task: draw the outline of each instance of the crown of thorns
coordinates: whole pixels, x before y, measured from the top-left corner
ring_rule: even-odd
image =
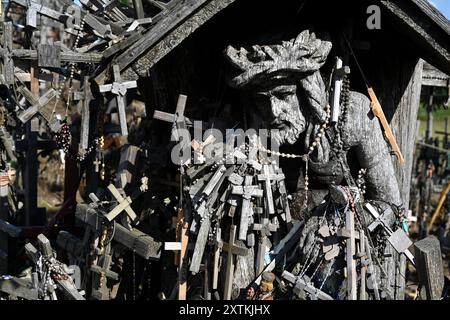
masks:
[[[238,50],[232,46],[228,46],[225,52],[225,56],[233,66],[240,70],[239,74],[230,80],[230,86],[237,88],[241,88],[249,85],[253,85],[270,78],[274,79],[281,78],[297,73],[305,73],[310,74],[320,69],[326,61],[328,55],[332,46],[331,40],[317,38],[315,33],[305,30],[299,34],[296,38],[289,41],[284,41],[280,44],[274,45],[253,45],[250,51],[242,47]]]

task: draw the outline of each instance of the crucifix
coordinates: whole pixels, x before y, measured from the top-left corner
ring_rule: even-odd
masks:
[[[110,84],[100,85],[99,88],[100,92],[110,92],[116,96],[116,101],[119,115],[119,119],[121,128],[121,132],[123,136],[127,136],[128,132],[126,114],[126,94],[128,89],[135,88],[137,87],[137,81],[123,81],[121,78],[119,66],[115,63],[113,66],[114,83]]]
[[[32,106],[19,114],[18,117],[23,123],[27,122],[37,113],[41,114],[48,124],[50,128],[53,132],[57,132],[61,126],[58,119],[51,114],[44,112],[44,110],[47,106],[51,100],[57,96],[57,92],[53,89],[48,90],[44,95],[38,98],[28,89],[24,86],[20,86],[18,90],[31,105]]]
[[[234,255],[246,256],[248,253],[248,249],[242,246],[240,246],[235,243],[236,233],[236,226],[231,224],[230,231],[230,238],[228,243],[223,243],[222,249],[227,252],[227,256],[226,275],[224,293],[223,300],[231,300],[232,291],[232,287],[234,275],[235,268]]]
[[[133,222],[137,217],[136,213],[135,213],[131,207],[132,200],[129,196],[125,198],[123,197],[113,184],[109,184],[107,188],[118,202],[118,205],[111,211],[105,216],[109,221],[111,221],[118,215],[124,210]]]
[[[79,148],[81,152],[85,152],[89,146],[89,135],[90,113],[90,103],[92,99],[92,94],[89,80],[88,76],[84,77],[83,92],[73,92],[73,98],[75,101],[82,100],[81,123],[81,130],[80,143]],[[96,172],[98,172],[98,167],[96,167]]]
[[[251,204],[252,197],[257,197],[261,198],[263,195],[263,190],[259,189],[258,185],[252,185],[253,176],[245,176],[244,186],[233,186],[231,194],[236,195],[242,195],[242,203],[240,225],[238,239],[241,240],[247,240],[247,234],[249,222],[249,219],[252,213],[251,207],[252,203]]]
[[[271,244],[268,238],[271,234],[271,232],[275,232],[277,229],[277,225],[270,222],[269,218],[262,218],[261,223],[257,224],[253,224],[253,231],[259,231],[260,234],[256,259],[256,264],[255,266],[256,270],[256,274],[260,274],[264,270],[265,264],[265,257],[266,253],[270,248]]]

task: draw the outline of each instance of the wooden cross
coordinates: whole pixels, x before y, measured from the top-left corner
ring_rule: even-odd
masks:
[[[164,112],[155,110],[153,118],[164,121],[169,122],[173,124],[172,131],[172,141],[176,141],[179,142],[180,138],[178,131],[178,129],[185,128],[189,119],[184,116],[185,107],[186,107],[187,96],[180,94],[178,98],[175,114],[171,114]]]
[[[113,65],[114,81],[112,84],[108,84],[99,86],[100,92],[110,92],[116,96],[116,101],[118,110],[121,129],[122,136],[127,136],[128,132],[126,114],[126,94],[128,89],[135,88],[137,87],[137,81],[124,81],[121,79],[119,67],[117,64]]]
[[[173,114],[157,110],[154,111],[153,118],[156,119],[171,123],[172,125],[172,135],[171,140],[179,142],[180,138],[178,133],[178,129],[194,126],[194,123],[202,126],[203,130],[207,129],[209,124],[201,121],[195,121],[190,119],[184,115],[185,108],[186,106],[187,96],[180,94],[178,98],[176,109],[175,113]]]
[[[227,252],[227,258],[226,275],[224,293],[223,300],[231,300],[232,288],[233,281],[235,268],[234,255],[246,256],[248,253],[248,249],[242,246],[238,246],[235,242],[236,234],[236,226],[231,224],[230,231],[230,236],[229,243],[223,243],[223,250]]]
[[[281,168],[277,168],[278,180],[277,178],[278,189],[280,194],[279,198],[282,209],[284,211],[281,216],[283,220],[287,223],[290,223],[292,219],[290,212],[290,208],[289,207],[287,190],[284,182],[285,178]]]
[[[27,225],[44,223],[45,219],[45,208],[37,208],[37,179],[39,166],[37,160],[37,156],[38,150],[49,150],[56,149],[56,144],[54,140],[42,140],[38,139],[39,123],[39,118],[33,118],[32,120],[26,123],[26,135],[25,139],[16,141],[15,145],[16,151],[25,151],[27,156],[25,158],[26,163],[23,175],[23,182],[26,187],[25,190],[25,220]]]
[[[268,248],[270,250],[270,246],[268,238],[271,234],[271,232],[276,232],[277,228],[276,224],[271,223],[268,218],[262,218],[261,223],[257,224],[253,224],[253,231],[259,231],[260,235],[257,252],[256,259],[256,272],[257,274],[261,273],[264,268],[265,264],[265,256]]]
[[[38,98],[28,89],[24,86],[20,86],[18,90],[32,106],[19,114],[18,117],[23,123],[27,122],[37,113],[41,114],[48,124],[50,128],[53,132],[57,132],[61,126],[58,119],[51,114],[45,113],[44,109],[53,98],[56,97],[57,93],[53,88],[49,90],[42,96]]]
[[[264,183],[265,196],[266,202],[266,206],[269,214],[271,215],[275,213],[273,198],[272,192],[271,181],[279,179],[279,175],[277,174],[272,173],[269,167],[269,165],[264,165],[262,169],[262,173],[257,176],[258,177],[258,181],[263,181]]]
[[[130,205],[131,205],[132,201],[130,197],[123,198],[119,191],[116,188],[113,184],[109,184],[111,185],[108,185],[108,189],[118,202],[118,205],[111,211],[105,216],[109,221],[111,221],[118,215],[123,211],[125,210],[125,211],[132,221],[134,221],[137,217],[136,213],[133,210]]]
[[[80,150],[85,151],[89,148],[89,135],[90,113],[90,103],[92,99],[92,94],[88,75],[84,79],[83,92],[73,92],[73,99],[76,101],[81,100],[83,101],[82,105],[81,120],[82,118],[81,124],[80,147],[79,145]],[[98,169],[95,171],[98,172]]]
[[[105,248],[105,252],[103,256],[99,260],[97,265],[92,265],[90,269],[91,272],[96,275],[96,279],[93,279],[93,290],[92,294],[96,299],[101,300],[105,300],[109,298],[109,293],[108,295],[106,284],[106,278],[118,281],[119,277],[116,272],[109,270],[112,262],[112,257],[110,254],[110,243]]]
[[[186,300],[187,284],[186,273],[188,260],[187,253],[187,249],[189,237],[188,228],[188,224],[185,219],[184,210],[180,208],[178,211],[178,216],[179,220],[177,226],[177,240],[180,241],[181,246],[180,247],[180,254],[176,255],[176,259],[178,258],[179,271],[179,275],[178,279],[179,283],[178,300]]]
[[[251,205],[251,201],[252,197],[259,197],[259,198],[263,196],[263,190],[259,189],[259,186],[255,185],[251,185],[253,178],[252,176],[245,176],[244,186],[233,186],[231,194],[236,195],[241,195],[243,199],[242,200],[242,206],[241,213],[240,226],[238,238],[240,240],[246,240],[250,215],[252,214]]]

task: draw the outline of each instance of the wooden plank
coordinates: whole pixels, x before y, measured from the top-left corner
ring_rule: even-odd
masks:
[[[19,297],[28,300],[38,300],[38,290],[34,288],[31,281],[26,281],[26,280],[14,277],[8,278],[7,279],[0,277],[0,291],[16,297]]]
[[[351,210],[347,210],[346,215],[346,223],[345,221],[346,228],[350,233],[350,237],[346,241],[346,250],[347,272],[347,300],[357,300],[357,285],[356,262],[354,258],[356,249],[355,246],[355,235],[354,214]]]
[[[2,44],[5,49],[3,56],[3,73],[4,79],[6,84],[14,84],[14,66],[12,58],[11,52],[13,48],[12,27],[12,22],[4,22],[3,25],[3,42]]]
[[[136,229],[130,231],[118,223],[114,222],[115,233],[113,239],[128,248],[135,251],[137,254],[145,259],[155,260],[159,260],[162,243],[156,241],[151,237],[144,233]],[[77,219],[89,225],[94,228],[102,223],[102,219],[95,210],[84,204],[78,204],[76,207],[76,211],[75,215]]]
[[[444,279],[442,259],[439,240],[436,237],[431,236],[416,242],[414,245],[415,248],[416,266],[419,278],[419,283],[423,287],[425,295],[421,299],[436,300],[440,300],[441,298],[444,285]]]
[[[38,67],[43,67],[60,68],[61,66],[61,61],[60,54],[61,50],[60,46],[55,44],[51,45],[47,44],[40,44],[39,43],[37,52],[38,54]]]
[[[162,59],[166,55],[177,46],[191,34],[210,19],[216,14],[237,0],[209,0],[207,1],[196,1],[197,8],[193,11],[186,7],[185,10],[181,10],[178,3],[169,11],[169,15],[163,17],[158,21],[155,20],[156,27],[150,29],[152,33],[155,32],[153,37],[149,37],[149,45],[142,51],[141,56],[132,56],[130,51],[130,57],[135,59],[130,62],[134,65],[132,69],[139,75],[142,76],[147,73],[149,69]],[[180,13],[181,16],[185,15],[190,10],[193,14],[186,16],[185,20],[181,23],[175,18],[173,13]],[[161,29],[155,29],[159,25]],[[122,70],[129,67],[125,66]],[[125,59],[125,55],[122,57]]]

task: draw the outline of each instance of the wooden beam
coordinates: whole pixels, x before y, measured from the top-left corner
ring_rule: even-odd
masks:
[[[172,7],[171,10],[164,11],[154,20],[155,26],[147,31],[143,36],[141,40],[135,43],[127,50],[116,59],[121,71],[128,69],[131,65],[140,76],[146,75],[149,69],[197,29],[216,14],[236,0],[198,0],[196,1],[187,1],[179,2]],[[106,78],[106,72],[102,72],[94,79],[100,84],[104,82]]]

